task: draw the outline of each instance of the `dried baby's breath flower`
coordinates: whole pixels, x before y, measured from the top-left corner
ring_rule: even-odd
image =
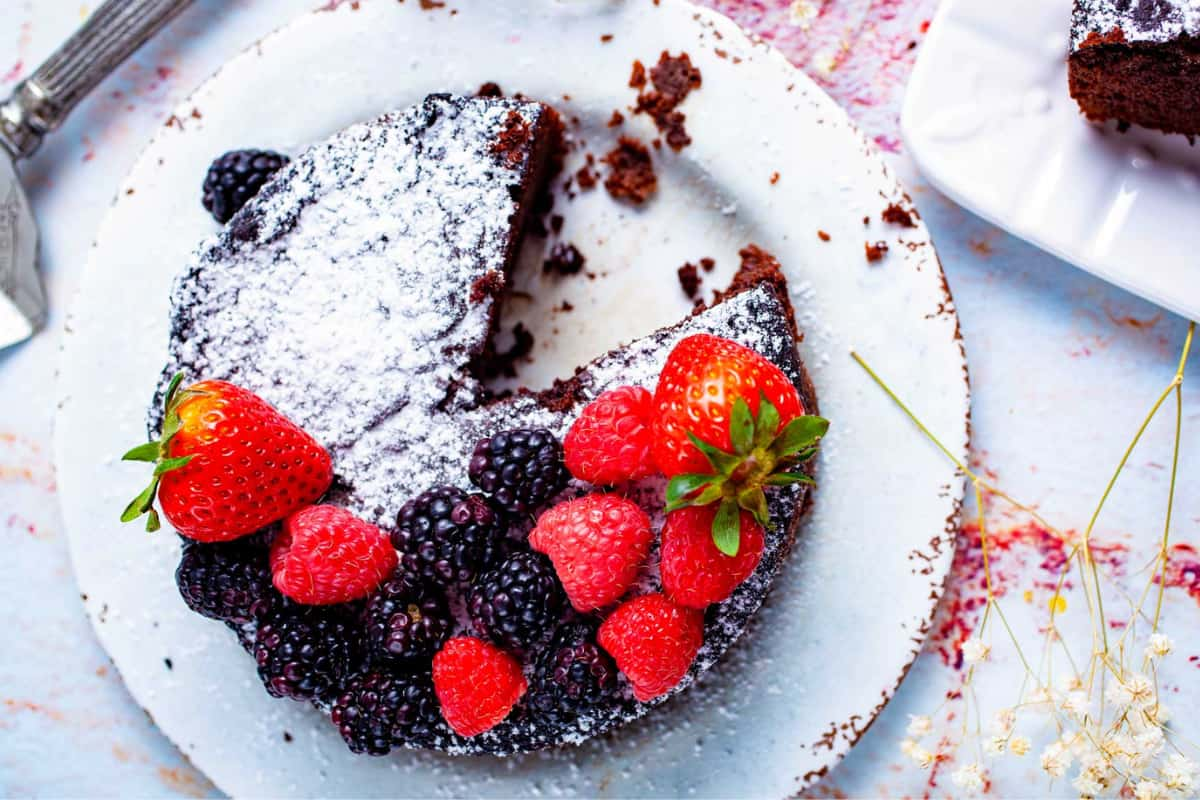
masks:
[[[1049,689],[1045,687],[1039,686],[1030,692],[1025,701],[1028,706],[1035,708],[1042,706],[1053,704],[1053,697]]]
[[[1087,714],[1089,705],[1089,696],[1084,690],[1073,690],[1066,693],[1061,705],[1063,712],[1079,720]]]
[[[1094,798],[1101,794],[1104,790],[1104,785],[1097,780],[1094,775],[1086,770],[1081,770],[1072,781],[1072,786],[1078,791],[1081,798]]]
[[[1006,737],[1002,736],[992,736],[986,738],[983,743],[983,749],[988,755],[995,756],[1001,755],[1007,750],[1008,741]]]
[[[910,756],[913,750],[916,748],[917,744],[914,740],[907,738],[900,742],[900,752],[906,756]]]
[[[1169,800],[1170,796],[1168,791],[1162,783],[1151,779],[1144,779],[1137,782],[1134,787],[1134,794],[1135,800]]]
[[[953,784],[968,793],[978,792],[984,787],[985,783],[983,770],[979,764],[974,762],[965,764],[951,775]]]
[[[1181,754],[1173,753],[1166,760],[1160,771],[1160,776],[1167,789],[1180,795],[1189,796],[1192,792],[1194,785],[1194,776],[1196,769],[1195,763]]]
[[[907,727],[907,732],[908,736],[918,739],[930,734],[933,729],[933,725],[931,717],[927,715],[909,715],[909,723]]]
[[[1160,632],[1155,632],[1149,638],[1145,650],[1145,655],[1147,659],[1160,659],[1172,653],[1174,648],[1174,644],[1171,638],[1165,634]]]
[[[1068,747],[1060,741],[1056,741],[1045,748],[1042,753],[1040,761],[1042,769],[1053,778],[1063,777],[1070,766],[1073,759]]]
[[[1153,682],[1145,676],[1137,673],[1127,674],[1123,679],[1117,679],[1106,689],[1105,698],[1107,702],[1119,711],[1129,708],[1141,708],[1156,701],[1156,697]]]
[[[984,642],[979,637],[972,637],[962,644],[961,651],[965,662],[969,664],[976,664],[987,660],[991,651],[991,645]]]
[[[1003,708],[994,712],[991,723],[991,733],[1001,736],[1006,736],[1011,733],[1016,721],[1016,711],[1012,708]]]
[[[1024,756],[1030,751],[1032,744],[1028,737],[1021,735],[1016,735],[1011,737],[1008,743],[1008,751],[1017,756]]]
[[[928,769],[935,763],[937,759],[936,755],[919,745],[915,745],[909,753],[909,757],[920,769]]]

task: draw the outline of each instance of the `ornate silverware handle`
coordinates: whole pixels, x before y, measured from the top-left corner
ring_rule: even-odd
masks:
[[[0,105],[0,138],[15,157],[25,157],[34,152],[45,134],[57,128],[79,101],[165,24],[189,4],[191,0],[107,0],[88,19],[80,29],[28,78],[18,85],[10,98]]]

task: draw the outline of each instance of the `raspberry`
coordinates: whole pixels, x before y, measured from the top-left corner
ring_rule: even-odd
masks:
[[[637,597],[618,607],[599,629],[598,642],[615,660],[618,667],[631,684],[637,701],[647,702],[666,693],[676,686],[687,672],[703,642],[703,611],[677,605],[664,595],[652,594]]]
[[[740,510],[740,545],[736,556],[727,556],[719,550],[713,540],[712,525],[719,506],[713,505],[683,508],[668,513],[662,533],[660,569],[664,591],[676,602],[682,605],[702,609],[708,605],[726,600],[740,584],[754,572],[761,558],[764,546],[764,531],[749,512]]]
[[[515,553],[497,567],[481,575],[472,587],[468,602],[468,610],[476,632],[513,651],[524,652],[543,635],[560,617],[565,601],[564,591],[555,576],[553,567],[545,556],[528,551]]]
[[[206,617],[222,621],[234,626],[245,625],[267,611],[279,599],[272,585],[266,547],[245,545],[243,539],[230,543],[208,544],[195,543],[185,547],[175,575],[180,594],[190,609]]]
[[[350,678],[332,705],[331,719],[352,752],[385,755],[395,746],[432,747],[438,740],[451,736],[440,713],[429,672],[407,672],[399,670],[373,670]]]
[[[372,663],[431,657],[450,633],[454,621],[437,587],[422,587],[401,568],[368,599],[362,614],[367,652]]]
[[[503,432],[477,442],[468,469],[470,480],[484,492],[490,495],[500,508],[514,516],[533,512],[564,488],[569,477],[563,462],[563,450],[561,445],[547,429],[528,430],[521,429]]]
[[[433,681],[443,717],[454,731],[465,737],[471,737],[491,729],[505,719],[526,690],[527,684],[517,661],[490,643],[471,637],[458,637],[449,640],[433,660]]]
[[[533,684],[530,690],[529,704],[539,712],[540,717],[553,724],[564,724],[591,710],[605,707],[613,702],[618,687],[616,666],[612,659],[595,641],[596,628],[593,624],[573,623],[561,627],[549,645],[539,655],[535,663]]]
[[[345,607],[303,607],[288,604],[268,614],[260,624],[255,636],[253,651],[259,675],[270,695],[301,700],[325,700],[332,696],[343,682],[358,666],[361,653],[360,633],[352,623]]]
[[[478,572],[489,567],[498,560],[506,534],[506,528],[500,516],[483,495],[469,495],[455,487],[441,486],[429,490],[402,506],[398,514],[398,528],[392,534],[392,543],[401,553],[401,560],[406,571],[427,581],[446,585],[456,582],[470,582]]]
[[[212,162],[205,177],[203,187],[203,205],[221,225],[228,222],[261,188],[271,176],[290,161],[287,156],[267,150],[248,149],[227,152]]]
[[[604,485],[645,478],[658,472],[652,454],[653,441],[651,427],[653,400],[650,392],[641,387],[623,386],[603,393],[585,407],[564,438],[565,464],[573,476],[594,484]]]
[[[532,548],[549,556],[572,605],[578,611],[585,612],[604,607],[618,600],[632,584],[648,554],[653,537],[648,516],[633,502],[613,494],[594,494],[560,503],[541,515],[528,540]]]
[[[379,586],[397,566],[397,556],[385,533],[375,526],[359,519],[345,509],[326,504],[302,509],[288,517],[271,547],[270,558],[274,584],[282,594],[300,603],[318,605],[342,603],[365,596]]]

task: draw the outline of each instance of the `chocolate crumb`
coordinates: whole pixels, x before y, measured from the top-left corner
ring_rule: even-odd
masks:
[[[531,137],[531,132],[529,124],[517,111],[513,110],[506,116],[503,129],[491,145],[491,152],[507,160],[510,166],[516,167],[521,161],[524,150]]]
[[[543,269],[545,273],[555,272],[561,275],[574,275],[581,271],[587,260],[573,244],[560,242],[552,247],[548,258],[544,260]]]
[[[605,188],[614,199],[627,200],[634,204],[642,204],[656,191],[657,181],[649,151],[640,141],[632,137],[622,136],[618,141],[618,146],[608,153],[603,160],[610,167],[610,171],[604,182]]]
[[[445,6],[445,2],[442,0],[419,0],[419,5],[422,10],[435,10]]]
[[[614,37],[613,34],[602,34],[600,37],[600,41],[603,43],[607,43],[612,41]]]
[[[620,126],[624,121],[624,115],[618,110],[614,110],[607,124],[609,128]]]
[[[549,221],[550,229],[556,234],[560,233],[563,227],[564,219],[562,215],[556,214],[551,216]]]
[[[500,86],[496,83],[491,81],[483,83],[476,92],[475,96],[483,98],[499,98],[504,96]]]
[[[864,216],[863,219],[863,225],[865,226],[869,226],[870,222],[870,217],[868,216]]]
[[[771,185],[775,185],[779,182],[780,178],[780,174],[777,170],[771,174],[769,181]]]
[[[173,670],[173,663],[172,659],[168,657],[164,657],[163,660],[165,667],[169,670]]]
[[[914,212],[905,209],[896,203],[892,203],[885,208],[881,215],[881,219],[885,222],[902,226],[908,228],[913,228],[917,227],[914,221]]]
[[[824,242],[829,242],[831,239],[831,235],[823,230],[818,230],[817,235],[820,240]]]
[[[701,283],[701,278],[697,266],[691,263],[686,263],[677,269],[677,274],[680,285],[685,295],[690,299],[696,299]]]
[[[596,184],[598,180],[597,176],[589,167],[585,165],[578,170],[575,175],[575,179],[581,189],[586,190],[593,188]]]
[[[293,735],[289,732],[285,730],[282,734],[283,740],[288,743],[291,743],[294,739]]]
[[[889,250],[887,243],[883,241],[878,241],[874,243],[869,242],[865,243],[865,248],[866,258],[868,262],[873,263],[880,261]]]
[[[639,93],[634,113],[646,113],[651,116],[660,133],[664,134],[668,146],[677,151],[691,143],[691,139],[684,126],[686,116],[675,109],[691,91],[700,87],[702,83],[701,73],[691,62],[686,51],[673,58],[665,49],[658,62],[650,71],[650,79],[654,87],[652,91]],[[640,62],[635,62],[634,72],[637,73]],[[643,74],[641,85],[646,85]]]
[[[709,257],[703,257],[699,262],[702,269],[706,272],[711,272],[715,267],[715,260]]]
[[[659,138],[655,138],[651,144],[656,150],[660,150],[662,146],[662,140]]]
[[[635,60],[632,66],[632,70],[628,85],[632,88],[641,89],[646,85],[647,79],[646,69],[640,60]]]
[[[561,305],[560,310],[564,312],[569,312],[574,310],[574,306],[569,302],[567,300],[563,300]]]

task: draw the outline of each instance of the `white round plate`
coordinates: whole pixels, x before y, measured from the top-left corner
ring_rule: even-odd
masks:
[[[236,796],[516,796],[540,792],[616,796],[786,796],[802,790],[847,751],[891,696],[921,644],[952,557],[951,530],[963,487],[953,468],[913,430],[847,356],[853,344],[902,390],[956,454],[966,451],[969,389],[954,308],[926,229],[881,223],[884,206],[908,200],[878,154],[830,99],[767,46],[751,40],[727,19],[676,0],[586,0],[456,4],[425,10],[416,1],[372,0],[308,15],[243,53],[202,86],[155,138],[128,177],[98,237],[65,338],[56,444],[60,489],[77,577],[95,628],[134,696],[182,751],[222,789]],[[658,195],[641,210],[614,203],[601,188],[556,200],[567,221],[560,237],[579,246],[594,277],[550,278],[528,263],[517,279],[537,300],[511,299],[508,317],[527,319],[540,345],[524,380],[540,385],[616,344],[680,319],[691,308],[677,284],[676,267],[709,256],[718,261],[705,290],[721,287],[736,267],[738,249],[753,241],[778,256],[787,270],[804,339],[802,350],[833,428],[823,447],[817,503],[789,563],[745,640],[696,687],[646,719],[578,748],[506,759],[445,757],[403,751],[384,758],[352,757],[326,719],[304,705],[268,698],[251,662],[224,628],[186,610],[172,579],[179,544],[169,531],[152,536],[116,522],[122,506],[141,486],[143,471],[116,458],[143,437],[146,407],[165,357],[169,284],[198,241],[215,228],[198,203],[199,185],[210,158],[231,147],[264,146],[293,152],[349,124],[438,91],[470,92],[485,81],[553,103],[564,113],[577,144],[567,169],[611,148],[619,131],[653,139],[651,122],[628,112],[637,92],[627,86],[633,60],[652,65],[663,50],[687,51],[704,79],[682,106],[693,143],[679,154],[657,150]],[[874,265],[863,256],[865,241],[887,241],[890,253]],[[628,118],[619,130],[605,125],[616,108]],[[535,263],[545,243],[534,239],[524,256]],[[575,307],[570,313],[550,312],[565,299]]]

